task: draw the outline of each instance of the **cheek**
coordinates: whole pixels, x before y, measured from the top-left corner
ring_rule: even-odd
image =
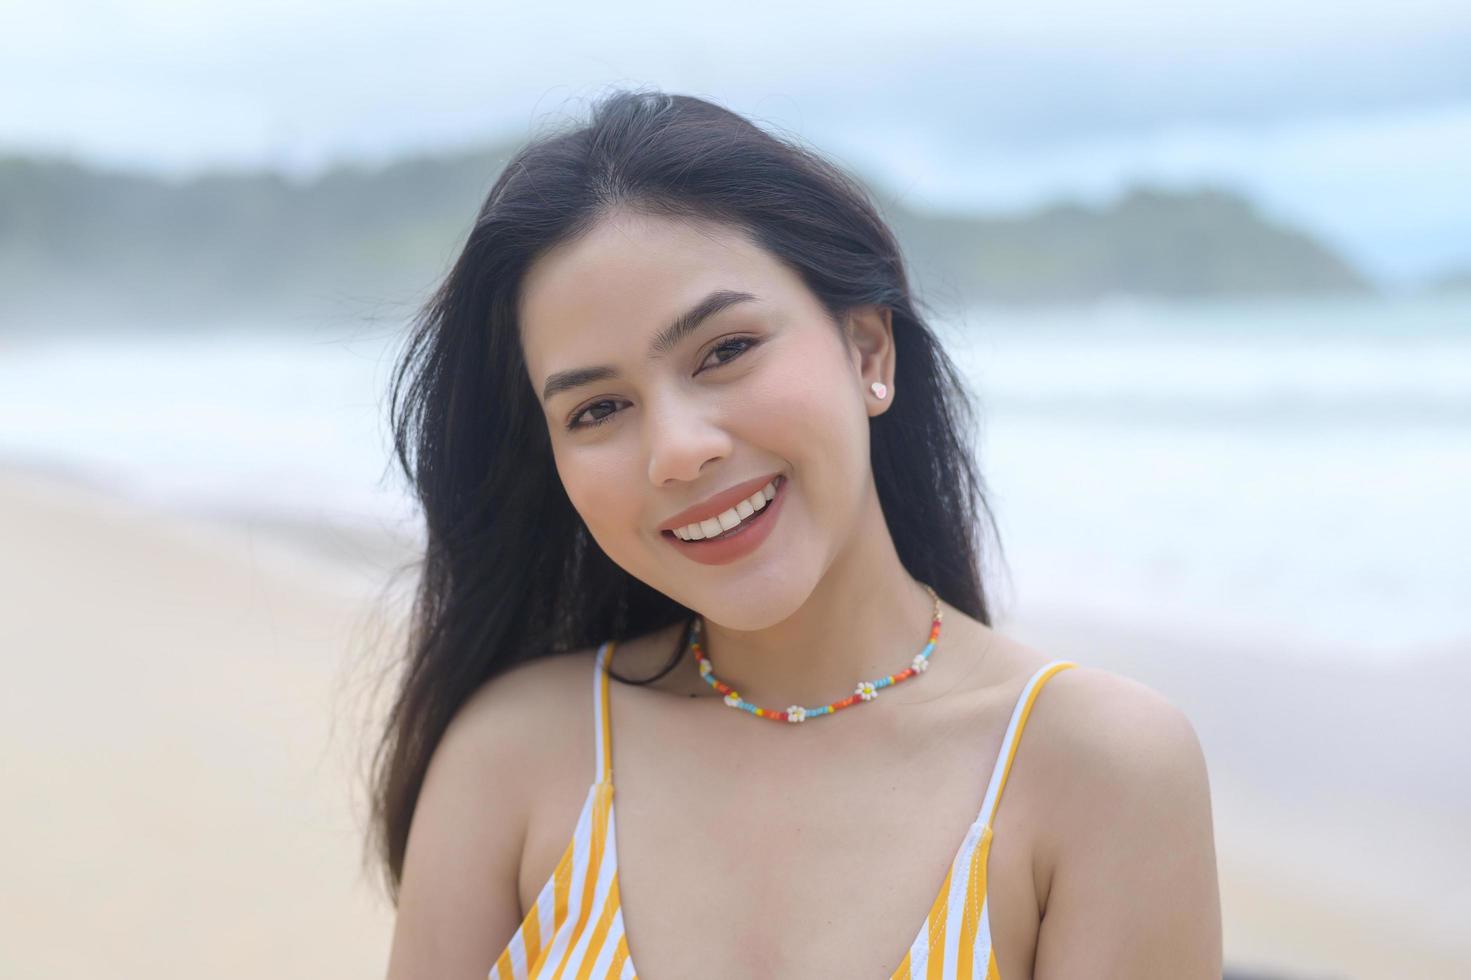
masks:
[[[868,418],[847,362],[831,348],[816,344],[761,373],[758,390],[743,400],[741,428],[755,444],[788,462],[793,468],[799,490],[793,501],[816,523],[835,527],[845,525],[857,507],[870,465]]]
[[[866,449],[866,419],[861,401],[856,399],[849,366],[831,346],[811,342],[800,349],[785,351],[779,362],[774,358],[761,373],[755,390],[744,402],[743,414],[767,433],[779,433],[782,445],[791,449],[795,458],[823,456],[825,468],[839,462],[830,458]]]
[[[555,453],[558,473],[569,499],[596,540],[603,544],[623,530],[632,532],[636,527],[639,512],[638,483],[633,477],[637,467],[611,446],[580,447],[570,452]]]

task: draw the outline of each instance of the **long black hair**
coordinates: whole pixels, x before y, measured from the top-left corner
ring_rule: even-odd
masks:
[[[547,427],[520,350],[516,310],[523,277],[538,255],[587,231],[613,208],[729,223],[799,274],[836,324],[849,309],[875,304],[891,311],[898,395],[889,411],[871,419],[871,463],[882,509],[904,568],[953,606],[984,623],[992,623],[980,566],[987,526],[1000,544],[970,442],[976,415],[959,373],[917,310],[896,239],[859,181],[794,139],[779,137],[709,100],[658,92],[617,90],[596,103],[586,124],[537,138],[514,154],[495,181],[448,276],[416,317],[391,380],[389,404],[396,456],[423,507],[427,535],[402,668],[371,766],[371,839],[396,904],[410,823],[432,753],[454,715],[481,685],[520,661],[640,635],[693,617],[692,611],[625,572],[599,549],[567,496],[554,466]],[[685,648],[682,642],[661,674],[673,667]]]

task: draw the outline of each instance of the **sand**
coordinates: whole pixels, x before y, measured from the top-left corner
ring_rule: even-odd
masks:
[[[33,472],[0,471],[0,641],[8,674],[0,698],[4,874],[0,876],[0,973],[13,977],[308,978],[383,976],[393,912],[361,859],[364,816],[360,770],[374,715],[371,664],[403,617],[379,605],[381,586],[401,545],[323,529],[164,514],[100,488]],[[1125,673],[1162,691],[1190,714],[1205,746],[1213,787],[1228,968],[1286,977],[1471,977],[1471,849],[1466,842],[1468,713],[1458,707],[1471,680],[1470,643],[1416,654],[1408,668],[1380,671],[1309,658],[1247,639],[1159,635],[1063,610],[1027,609],[997,624],[1050,653]]]
[[[370,605],[349,578],[244,527],[216,527],[169,517],[74,486],[11,475],[0,479],[0,637],[8,678],[0,697],[5,825],[0,917],[5,922],[1,974],[12,977],[258,978],[383,976],[393,918],[359,862],[362,817],[352,773],[360,739],[353,729],[353,649],[371,633]]]

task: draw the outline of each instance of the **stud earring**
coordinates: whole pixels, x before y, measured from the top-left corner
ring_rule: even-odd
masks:
[[[887,391],[887,387],[881,382],[875,382],[871,384],[871,389],[877,398],[882,399],[886,397]]]

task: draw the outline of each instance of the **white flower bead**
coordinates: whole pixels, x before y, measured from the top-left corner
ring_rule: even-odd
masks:
[[[701,660],[699,663],[699,672],[703,677],[712,673],[712,667],[709,661],[705,660]]]
[[[732,707],[740,707],[740,697],[738,693],[733,692],[724,696],[724,700],[726,704]]]
[[[929,665],[929,659],[922,655],[916,655],[913,660],[911,666],[916,673],[921,673],[927,670]]]
[[[797,705],[792,705],[787,710],[787,720],[792,723],[799,723],[805,720],[807,713],[804,707]]]
[[[859,682],[854,692],[859,695],[862,700],[867,701],[875,700],[878,696],[878,692],[874,684],[868,681]]]

